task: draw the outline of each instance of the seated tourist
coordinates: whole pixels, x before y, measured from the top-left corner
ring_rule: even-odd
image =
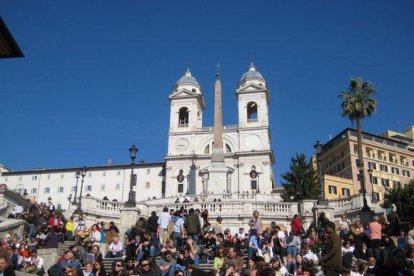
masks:
[[[176,261],[172,256],[172,252],[168,250],[164,252],[164,258],[161,259],[157,261],[157,264],[161,271],[162,275],[163,276],[167,275],[168,272],[170,268],[171,267],[175,266],[176,262]]]
[[[117,261],[113,261],[112,266],[111,272],[107,275],[110,276],[125,276],[127,275],[124,269],[124,262],[121,260],[115,260]],[[139,273],[138,275],[140,275]]]
[[[61,267],[65,268],[66,267],[70,267],[74,268],[79,269],[81,268],[81,264],[75,258],[74,260],[74,255],[72,251],[68,250],[64,253],[63,257],[63,261],[60,263]]]
[[[93,272],[93,264],[89,262],[87,263],[86,263],[82,271],[83,274],[81,275],[86,276],[95,276]]]
[[[34,273],[39,275],[43,275],[45,272],[43,267],[44,263],[44,261],[42,257],[38,256],[37,251],[33,251],[27,259],[25,259],[24,271],[28,273]]]
[[[107,258],[111,258],[122,257],[124,252],[124,248],[122,242],[118,240],[120,239],[117,237],[113,237],[112,239],[112,243],[110,244],[108,248],[108,252],[106,256]]]
[[[237,251],[235,247],[230,247],[228,251],[228,253],[224,260],[224,264],[231,266],[233,266],[235,270],[235,272],[241,273],[241,272],[243,268],[243,261],[242,257],[238,256]]]
[[[105,269],[105,268],[102,262],[99,262],[97,261],[93,263],[93,267],[92,271],[94,274],[94,276],[105,276],[107,275]]]
[[[9,276],[14,276],[15,274],[15,273],[11,265],[10,266],[7,260],[4,256],[0,256],[0,275]]]
[[[159,276],[160,274],[159,270],[156,267],[152,266],[149,260],[144,258],[139,262],[139,271],[138,275],[143,276]]]
[[[127,275],[136,275],[137,273],[135,263],[135,259],[131,257],[126,259],[126,263],[124,269]]]

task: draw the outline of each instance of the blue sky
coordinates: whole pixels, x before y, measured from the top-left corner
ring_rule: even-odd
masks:
[[[0,59],[0,163],[14,170],[104,165],[110,157],[115,165],[130,162],[128,148],[134,143],[139,149],[138,160],[161,162],[167,151],[167,133],[169,121],[169,95],[174,84],[185,72],[187,60],[191,60],[191,70],[203,88],[207,107],[204,117],[206,127],[213,123],[213,96],[215,64],[222,64],[224,124],[237,124],[237,105],[235,94],[237,82],[253,60],[266,79],[271,90],[270,117],[273,149],[276,157],[275,171],[278,184],[281,180],[280,174],[288,170],[290,158],[297,153],[313,154],[315,140],[325,141],[352,124],[341,116],[339,92],[347,87],[350,78],[356,76],[372,81],[377,87],[378,110],[373,117],[363,121],[365,131],[379,134],[387,129],[402,130],[414,124],[414,117],[412,80],[414,75],[414,1],[141,1],[27,1],[3,0],[0,4],[0,13],[25,55],[24,59]]]

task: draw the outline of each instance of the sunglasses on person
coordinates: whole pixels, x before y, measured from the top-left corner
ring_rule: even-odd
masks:
[[[118,267],[122,267],[122,264],[117,263],[115,266]]]
[[[141,266],[144,267],[149,266],[149,263],[142,263]]]

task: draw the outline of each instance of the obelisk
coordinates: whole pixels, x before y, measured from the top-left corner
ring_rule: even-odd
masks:
[[[229,168],[227,168],[224,161],[223,141],[222,128],[223,130],[222,121],[222,111],[221,88],[220,71],[220,67],[218,64],[216,73],[215,90],[214,118],[214,142],[212,154],[211,165],[207,168],[208,174],[208,192],[211,193],[217,194],[225,192],[229,192],[227,176],[229,172]]]
[[[221,90],[220,69],[220,65],[217,65],[216,77],[215,86],[215,93],[214,116],[214,141],[212,155],[212,162],[215,163],[219,162],[224,164],[223,138],[222,137],[222,101]]]

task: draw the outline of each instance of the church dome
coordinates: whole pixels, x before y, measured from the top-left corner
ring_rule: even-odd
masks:
[[[200,87],[199,83],[198,82],[192,75],[190,70],[188,68],[187,70],[184,76],[183,76],[176,82],[175,86],[188,85],[193,85],[199,87]]]
[[[264,81],[264,79],[261,73],[257,71],[253,63],[251,63],[251,64],[248,71],[245,73],[243,75],[240,81],[242,82],[248,79],[259,79]]]

